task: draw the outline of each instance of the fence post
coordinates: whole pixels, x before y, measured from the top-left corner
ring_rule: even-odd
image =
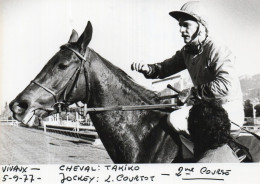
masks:
[[[79,132],[79,121],[76,121],[76,132]]]
[[[46,124],[47,123],[43,122],[44,133],[46,133]]]

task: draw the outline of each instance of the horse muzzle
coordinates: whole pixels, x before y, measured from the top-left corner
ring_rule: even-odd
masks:
[[[10,108],[13,113],[13,118],[20,122],[21,122],[26,125],[30,127],[31,127],[35,124],[38,124],[39,117],[47,116],[46,113],[47,115],[46,111],[40,110],[34,107],[30,107],[30,103],[25,101],[19,101],[13,100],[9,105]],[[36,112],[37,109],[37,114]]]

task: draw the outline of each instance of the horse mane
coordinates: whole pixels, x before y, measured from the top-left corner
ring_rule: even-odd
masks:
[[[118,67],[113,64],[109,61],[104,58],[99,54],[93,50],[91,49],[101,60],[105,65],[109,69],[115,74],[118,76],[120,81],[125,85],[131,87],[131,91],[132,90],[141,97],[147,103],[151,104],[159,101],[159,96],[157,92],[147,89],[144,87],[136,83],[133,78],[128,75],[128,74]]]

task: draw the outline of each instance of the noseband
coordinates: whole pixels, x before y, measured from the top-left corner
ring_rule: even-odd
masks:
[[[55,101],[55,104],[53,105],[54,109],[57,105],[58,107],[58,112],[62,111],[61,110],[61,106],[65,106],[66,107],[68,106],[69,98],[69,97],[73,95],[71,94],[74,88],[77,87],[78,80],[81,72],[82,68],[84,69],[84,73],[86,81],[87,89],[87,103],[89,100],[90,89],[89,76],[87,70],[85,67],[85,63],[88,62],[90,63],[90,50],[88,47],[87,49],[84,56],[74,49],[68,46],[69,45],[65,45],[60,48],[65,48],[73,52],[73,53],[77,55],[81,62],[68,81],[61,89],[56,92],[55,92],[36,81],[34,80],[30,82],[40,87],[52,95]],[[63,93],[63,100],[61,101],[58,100],[59,96]]]

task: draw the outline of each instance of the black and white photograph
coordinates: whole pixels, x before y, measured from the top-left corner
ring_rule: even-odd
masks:
[[[11,172],[31,173],[38,170],[51,171],[59,167],[59,172],[55,171],[60,183],[103,183],[161,183],[175,183],[220,182],[230,182],[229,176],[236,179],[231,182],[248,180],[251,183],[257,183],[256,171],[260,166],[260,65],[259,61],[260,41],[260,1],[256,0],[199,0],[70,0],[0,0],[0,163],[2,169],[0,183],[25,182],[30,180],[35,183],[45,181],[44,176],[25,178]],[[121,175],[105,177],[104,182],[100,177],[82,176],[67,176],[65,172],[72,170],[76,172],[79,168],[87,172],[102,171],[131,172],[144,170],[149,175]],[[246,167],[252,172],[248,176],[244,176]],[[180,180],[170,179],[173,175]]]

